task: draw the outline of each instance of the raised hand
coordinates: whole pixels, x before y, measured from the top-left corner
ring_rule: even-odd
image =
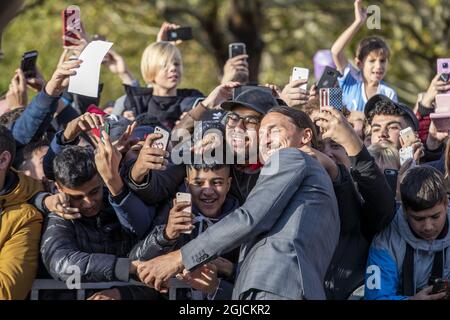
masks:
[[[71,220],[81,218],[80,210],[78,208],[70,207],[70,200],[68,196],[63,192],[59,192],[59,193],[46,197],[44,200],[45,207],[51,212],[52,212],[66,220]]]
[[[363,8],[362,5],[361,0],[355,0],[354,4],[355,16],[355,21],[361,24],[365,22],[367,18],[367,12],[366,8]]]
[[[104,121],[103,117],[97,114],[89,113],[88,112],[76,118],[69,122],[64,131],[63,136],[65,141],[71,141],[75,139],[81,132],[89,133],[93,129],[100,129],[104,125]]]
[[[112,145],[108,134],[104,131],[102,131],[102,139],[98,138],[96,151],[95,154],[95,161],[97,170],[112,195],[112,196],[116,196],[122,192],[124,185],[119,173],[119,169],[120,163],[122,156],[120,152]]]
[[[188,202],[183,202],[177,203],[175,198],[173,201],[174,205],[170,211],[168,219],[164,232],[164,237],[168,240],[173,240],[178,238],[181,233],[186,233],[191,231],[195,228],[193,224],[193,215],[189,212],[183,210],[192,205]]]
[[[248,60],[248,55],[244,54],[245,55],[239,55],[227,60],[224,66],[224,72],[221,83],[223,84],[234,81],[238,82],[241,84],[245,84],[248,82],[249,72],[247,58]]]
[[[27,89],[26,80],[22,70],[17,68],[9,86],[9,89],[6,95],[6,101],[9,108],[10,109],[25,107],[27,104],[28,97],[27,96]]]
[[[46,93],[51,96],[59,96],[69,84],[69,77],[76,74],[76,70],[81,65],[82,61],[77,59],[73,60],[65,61],[67,57],[68,50],[64,50],[64,51],[60,58],[59,63],[56,69],[48,83],[46,84],[45,89]]]
[[[151,170],[165,170],[167,166],[168,162],[164,157],[168,157],[168,153],[164,150],[159,148],[151,148],[152,143],[163,136],[158,133],[154,133],[148,135],[141,150],[140,150],[138,158],[134,164],[131,170],[131,177],[135,183],[141,183],[150,171]]]
[[[302,106],[308,103],[310,95],[309,91],[299,88],[303,85],[307,83],[307,80],[298,80],[294,81],[291,81],[285,86],[280,95],[280,98],[290,107]]]

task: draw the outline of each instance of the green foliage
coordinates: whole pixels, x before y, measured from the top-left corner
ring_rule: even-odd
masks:
[[[207,33],[193,13],[203,15],[216,5],[224,36],[230,37],[226,21],[230,0],[147,1],[143,0],[113,1],[100,0],[90,1],[77,1],[51,0],[26,11],[11,22],[3,36],[3,49],[6,58],[0,62],[0,91],[6,91],[13,72],[19,65],[21,56],[24,51],[36,49],[40,52],[38,63],[47,79],[51,76],[61,52],[61,10],[71,4],[76,4],[81,7],[83,23],[90,34],[98,33],[105,35],[107,39],[114,42],[113,48],[124,57],[134,75],[140,79],[140,58],[145,47],[155,39],[163,19],[160,13],[162,5],[176,6],[178,10],[172,21],[182,25],[192,25],[197,41],[184,42],[180,47],[183,55],[185,72],[181,87],[197,88],[206,94],[218,84],[220,69],[212,53]],[[386,81],[397,89],[401,99],[411,104],[415,101],[417,93],[425,90],[436,71],[435,58],[449,56],[449,41],[450,7],[449,0],[386,0],[381,2],[366,2],[366,5],[377,4],[381,9],[381,30],[362,30],[348,48],[347,57],[352,60],[357,43],[362,37],[375,34],[383,36],[391,47],[392,57]],[[262,59],[260,83],[270,82],[283,86],[288,80],[293,66],[303,66],[313,70],[312,57],[318,49],[329,49],[336,38],[353,20],[353,1],[302,0],[297,1],[280,0],[276,1],[263,1],[263,37],[265,48]],[[101,79],[106,84],[103,95],[103,103],[124,94],[119,79],[103,67]],[[27,0],[26,5],[35,2]]]

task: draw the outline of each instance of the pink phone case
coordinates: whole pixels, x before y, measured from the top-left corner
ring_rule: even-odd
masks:
[[[437,94],[435,99],[436,103],[436,111],[437,113],[446,112],[450,112],[450,94]]]

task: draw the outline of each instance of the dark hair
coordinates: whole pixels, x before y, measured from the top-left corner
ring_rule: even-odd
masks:
[[[412,128],[416,128],[414,124],[406,113],[406,112],[396,106],[392,102],[384,100],[381,100],[376,103],[374,108],[370,111],[367,118],[370,125],[371,125],[373,120],[374,116],[379,115],[385,115],[400,116],[408,123],[406,124]]]
[[[68,188],[76,188],[93,179],[97,173],[93,149],[89,147],[71,146],[65,149],[53,159],[53,166],[55,181]]]
[[[220,170],[224,168],[230,168],[230,166],[226,164],[221,164],[214,162],[210,164],[204,163],[205,162],[198,164],[192,164],[186,165],[187,173],[192,170],[200,171],[201,170],[206,171],[210,170],[212,171],[216,171]]]
[[[25,107],[20,108],[14,109],[5,113],[0,116],[0,125],[5,125],[3,126],[9,127],[17,120],[24,111],[25,109]]]
[[[444,177],[440,171],[430,166],[422,166],[413,168],[407,171],[400,184],[400,190],[402,202],[405,209],[410,209],[417,212],[431,208],[447,199],[447,189]]]
[[[12,163],[13,163],[16,151],[16,145],[15,140],[10,130],[4,126],[0,124],[0,154],[4,152],[4,151],[8,151],[11,155],[11,158],[10,167]]]
[[[159,126],[164,128],[164,127],[158,119],[154,116],[147,114],[149,113],[145,113],[136,116],[136,120],[137,126],[141,126],[148,125],[154,127]]]
[[[363,61],[371,52],[376,51],[383,51],[383,52],[389,60],[390,56],[390,50],[388,46],[385,41],[381,38],[376,36],[372,36],[362,39],[359,43],[356,52],[356,56],[358,60]]]
[[[21,166],[25,163],[24,162],[29,160],[33,157],[33,153],[42,148],[45,147],[49,146],[50,142],[46,139],[45,138],[28,144],[23,148],[22,153],[21,162],[20,166]]]
[[[297,128],[302,129],[309,128],[312,132],[312,138],[311,142],[313,147],[317,147],[317,131],[315,125],[312,121],[310,117],[304,112],[290,107],[284,106],[278,106],[269,110],[267,114],[274,113],[279,113],[289,118],[289,121],[294,124]]]

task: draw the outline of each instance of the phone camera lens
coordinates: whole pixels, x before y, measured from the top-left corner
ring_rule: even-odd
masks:
[[[447,63],[443,63],[442,66],[443,68],[447,69],[448,67],[448,63],[446,62]]]

